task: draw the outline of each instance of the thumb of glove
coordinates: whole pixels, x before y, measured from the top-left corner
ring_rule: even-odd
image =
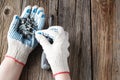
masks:
[[[40,44],[44,50],[50,47],[52,45],[50,43],[45,36],[42,35],[40,31],[38,31],[35,33],[35,37]]]

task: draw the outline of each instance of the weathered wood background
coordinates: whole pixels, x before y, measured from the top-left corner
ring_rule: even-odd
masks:
[[[38,5],[44,7],[47,17],[49,17],[49,15],[54,14],[55,18],[55,24],[53,25],[59,25],[64,26],[65,30],[69,32],[70,40],[70,44],[71,44],[69,49],[70,51],[69,63],[71,74],[71,76],[72,80],[120,80],[120,0],[0,0],[0,58],[2,62],[7,49],[7,39],[6,37],[8,29],[12,19],[13,15],[17,14],[20,15],[25,6],[30,5]],[[51,72],[43,70],[40,67],[40,58],[42,49],[39,45],[30,55],[26,66],[25,66],[21,76],[20,80],[53,80],[52,75],[51,77]],[[48,25],[48,24],[46,20],[46,29]]]

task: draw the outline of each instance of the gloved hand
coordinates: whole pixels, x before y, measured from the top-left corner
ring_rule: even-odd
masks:
[[[37,6],[33,6],[31,9],[31,6],[27,6],[24,10],[21,16],[22,17],[20,17],[16,15],[14,16],[9,29],[7,37],[8,41],[8,48],[6,56],[8,58],[10,58],[23,65],[26,63],[28,55],[29,55],[32,50],[36,47],[38,43],[36,39],[35,40],[35,36],[33,36],[29,39],[24,38],[22,34],[18,33],[18,31],[17,31],[19,26],[20,20],[20,18],[28,18],[29,16],[34,19],[38,26],[35,28],[38,30],[42,29],[44,25],[45,21],[45,18],[44,9],[41,7],[38,8]]]
[[[69,73],[69,71],[67,59],[69,55],[68,46],[69,48],[68,34],[62,27],[58,26],[53,26],[51,27],[46,30],[41,30],[36,32],[35,35],[36,38],[39,43],[41,44],[44,51],[46,55],[46,57],[50,65],[53,72],[53,74],[54,76],[58,74],[67,73]],[[53,39],[53,44],[48,43],[50,42],[43,36],[45,36],[49,37]]]

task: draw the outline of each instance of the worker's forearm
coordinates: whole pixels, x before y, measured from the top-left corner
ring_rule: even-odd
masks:
[[[0,69],[0,80],[18,80],[20,75],[23,68],[23,65],[20,64],[16,62],[12,59],[6,57],[1,64]]]
[[[60,74],[55,76],[55,80],[71,80],[70,75],[68,74]]]

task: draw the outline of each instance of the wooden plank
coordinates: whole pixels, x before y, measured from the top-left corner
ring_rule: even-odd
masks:
[[[49,18],[52,14],[54,17],[54,24],[52,25],[58,25],[58,11],[59,3],[58,5],[59,0],[49,0]]]
[[[112,80],[120,80],[120,9],[119,11],[120,7],[119,3],[120,5],[120,0],[115,0],[114,5],[114,13],[113,18],[114,16],[114,22],[113,26],[114,24],[113,35],[113,53],[112,66]]]
[[[91,47],[90,30],[90,1],[86,0],[59,0],[59,8],[58,17],[59,21],[58,19],[58,24],[64,27],[66,31],[70,32],[69,33],[70,41],[70,49],[69,47],[70,52],[69,65],[70,67],[72,80],[91,80]]]
[[[120,40],[118,39],[119,35],[119,26],[118,26],[120,23],[118,23],[119,18],[116,17],[119,17],[119,11],[118,9],[119,5],[120,1],[118,0],[93,0],[91,1],[92,7],[91,9],[92,13],[92,48],[93,54],[92,58],[93,64],[93,80],[119,80],[120,78],[120,69],[119,71],[120,66],[119,62],[120,58],[119,59],[120,56],[118,52],[119,52],[119,43],[117,43],[115,42]],[[115,16],[116,14],[117,12],[117,16]],[[116,23],[115,21],[117,21],[117,25]],[[117,9],[115,9],[116,7]]]
[[[21,1],[19,0],[15,0],[11,1],[7,0],[1,0],[0,3],[0,58],[1,60],[0,61],[3,60],[5,53],[6,55],[7,47],[7,32],[9,28],[9,26],[12,20],[13,16],[13,15],[18,14],[19,16],[21,9],[21,3],[20,5]]]

